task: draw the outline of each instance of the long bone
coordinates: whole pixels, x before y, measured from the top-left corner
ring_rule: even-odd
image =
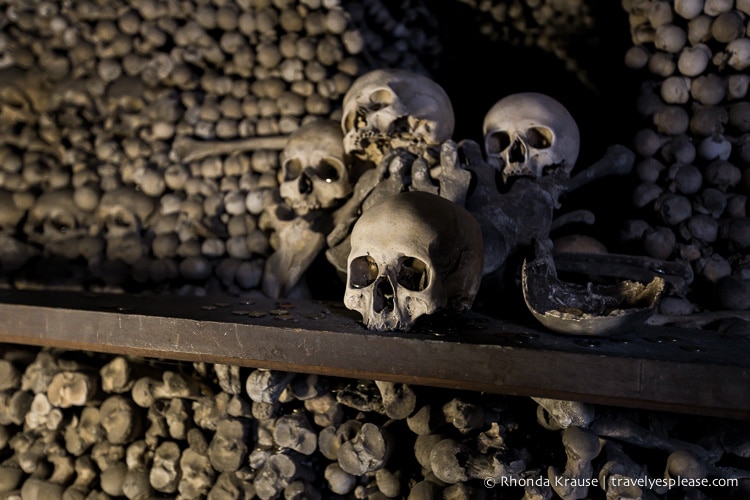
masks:
[[[174,140],[170,154],[170,160],[178,162],[188,162],[197,161],[210,156],[228,155],[233,153],[263,150],[282,150],[288,141],[288,136],[263,136],[259,137],[250,137],[236,140],[206,141],[197,140],[189,137],[179,137]]]
[[[624,146],[616,144],[609,147],[602,158],[572,177],[565,188],[566,192],[572,192],[594,181],[604,177],[626,175],[631,172],[635,162],[635,154],[630,150]]]

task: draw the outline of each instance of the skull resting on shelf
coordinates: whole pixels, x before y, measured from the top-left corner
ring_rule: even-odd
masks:
[[[439,85],[425,76],[400,69],[377,69],[363,75],[354,82],[344,97],[343,104],[342,126],[344,133],[344,147],[347,153],[376,164],[389,152],[402,148],[417,157],[437,158],[440,144],[452,137],[455,122],[453,110],[449,96]]]
[[[483,247],[480,226],[463,207],[434,194],[423,192],[404,192],[387,198],[364,213],[354,226],[351,236],[351,249],[347,265],[347,280],[344,302],[347,308],[358,311],[369,330],[409,330],[417,318],[445,307],[460,311],[470,308],[480,285],[483,259]]]
[[[507,183],[510,178],[520,176],[539,178],[550,174],[561,168],[568,176],[575,165],[579,152],[580,138],[578,126],[572,116],[562,104],[553,98],[543,94],[528,92],[510,95],[498,101],[486,114],[483,127],[484,145],[488,163],[502,172],[503,181]]]
[[[351,194],[352,188],[349,171],[343,147],[343,134],[340,127],[336,122],[321,120],[303,125],[292,134],[281,154],[281,170],[279,175],[280,193],[285,202],[299,215],[304,215],[310,211],[331,208]]]

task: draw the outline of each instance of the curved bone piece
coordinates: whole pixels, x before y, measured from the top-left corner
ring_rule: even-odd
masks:
[[[465,209],[437,195],[421,192],[407,192],[392,196],[364,212],[355,225],[351,237],[351,248],[347,266],[348,272],[344,303],[347,308],[360,312],[368,328],[378,330],[409,330],[417,318],[445,307],[460,311],[470,308],[481,283],[483,249],[481,231],[477,222]]]
[[[589,282],[585,285],[563,281],[558,279],[553,257],[540,243],[537,247],[538,257],[530,262],[524,262],[522,269],[522,287],[525,303],[537,320],[551,330],[562,333],[597,336],[614,334],[634,325],[644,322],[652,314],[665,287],[665,280],[657,275],[648,284],[627,280],[609,285],[595,285]]]

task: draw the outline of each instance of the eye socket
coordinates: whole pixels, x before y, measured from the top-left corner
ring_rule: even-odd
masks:
[[[284,176],[284,181],[292,181],[298,178],[302,172],[303,166],[299,160],[295,159],[290,159],[283,164]]]
[[[379,274],[378,265],[371,256],[361,256],[352,260],[349,270],[349,282],[351,287],[357,289],[365,288],[373,283],[377,278]]]
[[[393,94],[389,91],[385,89],[380,89],[370,94],[369,99],[371,104],[368,108],[372,111],[376,111],[388,106],[393,102]]]
[[[535,127],[528,130],[526,134],[526,139],[529,146],[536,149],[545,149],[551,147],[553,140],[553,134],[550,129],[543,127]]]
[[[497,155],[509,147],[511,141],[508,133],[501,131],[489,133],[485,140],[485,147],[487,155]]]
[[[339,169],[336,164],[327,160],[322,160],[317,166],[315,170],[317,177],[323,180],[327,183],[332,183],[338,181],[340,178],[340,174]]]
[[[422,291],[426,289],[429,284],[429,274],[427,264],[419,259],[414,257],[406,257],[399,263],[397,275],[397,283],[407,289],[413,291]]]
[[[64,218],[54,218],[49,221],[51,226],[57,231],[62,234],[66,233],[66,232],[74,227],[72,221],[67,220]]]
[[[342,121],[345,134],[354,129],[355,124],[355,120],[357,116],[357,112],[349,112],[345,117],[343,121]]]

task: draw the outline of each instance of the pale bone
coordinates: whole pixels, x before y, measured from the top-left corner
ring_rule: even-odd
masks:
[[[216,364],[215,363],[214,368],[221,390],[230,394],[240,394],[242,390],[242,382],[240,376],[240,367],[236,365]]]
[[[149,218],[157,209],[156,201],[142,192],[130,187],[122,187],[103,194],[95,213],[98,223],[97,230],[106,234],[106,238],[116,238],[132,234],[139,234],[147,223]]]
[[[537,178],[550,174],[553,170],[560,169],[569,174],[574,167],[578,156],[580,144],[580,136],[577,124],[567,109],[558,101],[547,95],[529,92],[509,95],[495,103],[485,116],[483,125],[484,145],[489,164],[501,171],[505,183],[511,177],[528,175]]]
[[[554,467],[549,467],[548,476],[554,490],[563,500],[571,500],[586,497],[589,487],[585,485],[586,481],[592,479],[594,472],[591,462],[598,456],[602,446],[599,438],[594,432],[573,426],[562,431],[562,439],[566,450],[567,460],[564,471],[560,471]],[[560,477],[563,477],[563,486],[558,486]]]
[[[352,190],[347,159],[343,147],[343,135],[339,126],[333,121],[313,121],[301,127],[291,134],[280,156],[281,166],[279,177],[281,196],[296,213],[303,215],[310,211],[322,209],[329,209],[350,195]]]
[[[246,381],[246,391],[251,400],[255,402],[273,403],[277,401],[284,389],[293,378],[293,374],[288,372],[275,371],[258,369],[252,372],[248,377]]]
[[[71,242],[85,235],[88,216],[74,204],[73,190],[66,190],[48,191],[39,196],[29,211],[24,227],[24,232],[30,241],[42,245],[52,253],[63,253],[66,246],[70,246]]]
[[[463,434],[466,434],[473,430],[482,428],[487,421],[491,421],[494,415],[491,411],[479,405],[467,401],[461,398],[454,398],[443,405],[442,409],[444,421],[452,425]]]
[[[199,381],[191,379],[187,379],[183,376],[175,372],[169,371],[163,372],[162,381],[155,380],[149,377],[142,377],[136,381],[131,391],[133,400],[137,405],[146,408],[150,407],[156,400],[163,399],[178,398],[197,399],[210,393],[207,386]]]
[[[190,419],[191,415],[188,408],[188,403],[186,399],[180,398],[171,398],[164,412],[164,416],[169,434],[173,439],[184,439],[191,425]]]
[[[57,374],[53,377],[47,390],[47,395],[51,404],[60,408],[68,408],[74,406],[83,406],[91,399],[98,387],[96,376],[95,377],[83,372],[74,372],[64,371]]]
[[[107,393],[123,393],[131,390],[135,382],[130,364],[125,357],[117,356],[100,369],[101,389]]]
[[[604,439],[613,439],[643,448],[660,450],[671,453],[678,450],[687,450],[700,459],[714,464],[720,457],[723,451],[716,449],[707,449],[699,445],[680,440],[667,437],[662,434],[633,422],[621,415],[608,415],[595,419],[589,429]]]
[[[154,489],[160,492],[169,494],[176,492],[180,479],[180,474],[179,461],[181,454],[179,445],[175,442],[171,441],[164,441],[155,449],[154,454],[153,465],[149,473],[149,482]]]
[[[451,138],[454,127],[453,109],[449,97],[437,83],[421,75],[402,69],[377,69],[364,74],[354,81],[344,97],[341,123],[344,134],[344,147],[346,152],[377,165],[386,154],[397,149],[404,148],[417,157],[423,157],[429,161],[437,158],[439,145]]]
[[[248,450],[246,443],[250,435],[250,425],[248,420],[244,419],[228,418],[224,418],[218,422],[215,433],[207,449],[207,455],[211,465],[215,469],[219,472],[232,472],[238,470],[245,460]]]
[[[178,485],[178,491],[181,498],[191,499],[204,498],[210,489],[214,482],[214,477],[216,473],[209,458],[204,451],[199,448],[195,449],[191,446],[182,452],[179,463],[181,475]]]
[[[342,470],[339,464],[334,462],[327,466],[324,472],[324,477],[330,490],[337,495],[345,495],[351,492],[355,488],[357,481],[356,477]]]
[[[606,461],[601,467],[598,473],[599,485],[609,496],[618,495],[623,498],[641,498],[643,491],[633,480],[637,478],[644,478],[648,480],[656,480],[645,467],[636,463],[623,451],[621,446],[613,441],[607,441],[603,448],[603,454]],[[662,486],[656,486],[654,489],[656,493],[663,494],[667,489]]]
[[[105,431],[101,424],[101,417],[100,410],[95,407],[86,407],[81,411],[80,416],[74,417],[66,427],[64,433],[65,444],[68,452],[76,456],[80,456],[93,445],[104,437]]]
[[[113,395],[103,401],[100,407],[100,411],[101,425],[104,429],[107,440],[113,444],[123,444],[128,442],[141,431],[141,414],[137,407],[128,399],[119,395]]]
[[[366,211],[354,226],[351,237],[351,251],[349,255],[347,283],[344,301],[347,308],[360,312],[368,328],[379,330],[410,329],[416,319],[445,307],[460,311],[470,308],[479,287],[482,262],[482,240],[479,226],[466,210],[436,195],[419,192],[408,192],[391,197]]]
[[[20,389],[22,373],[9,361],[1,358],[0,363],[0,391],[4,391]]]
[[[175,139],[169,154],[169,159],[174,162],[189,163],[213,156],[229,155],[244,152],[263,150],[282,150],[287,142],[288,136],[272,136],[250,137],[236,140],[216,141],[211,140],[203,141],[182,136]]]
[[[253,482],[257,496],[263,500],[269,500],[276,497],[290,484],[296,479],[309,480],[313,479],[312,472],[298,457],[281,453],[276,453],[267,458],[256,475]]]
[[[416,395],[410,387],[406,384],[398,384],[393,382],[383,381],[375,381],[382,399],[385,413],[390,418],[397,420],[404,419],[411,415],[415,408],[417,399]]]
[[[379,427],[372,423],[368,422],[363,424],[358,433],[350,440],[343,443],[337,452],[338,463],[345,472],[357,476],[382,469],[386,464],[393,450],[392,438],[385,429]]]
[[[287,415],[282,416],[277,419],[273,433],[274,442],[281,448],[287,448],[308,456],[313,454],[317,449],[317,436],[305,413],[297,411]]]

